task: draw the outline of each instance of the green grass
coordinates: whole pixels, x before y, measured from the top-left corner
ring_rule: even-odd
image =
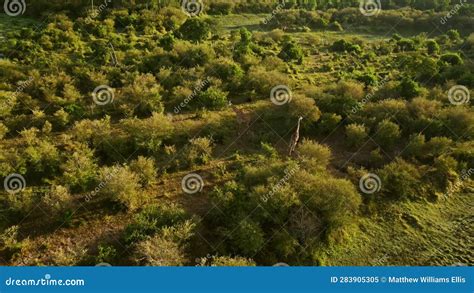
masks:
[[[250,31],[250,29],[255,30],[261,30],[262,28],[259,24],[269,15],[265,14],[231,14],[233,15],[217,16],[212,17],[217,21],[219,29],[234,30],[243,27],[247,27]]]
[[[0,44],[8,40],[7,34],[13,32],[18,32],[25,28],[31,27],[32,28],[39,23],[33,20],[27,18],[19,17],[11,17],[1,13],[0,18]]]
[[[417,202],[397,203],[390,206],[384,214],[362,217],[359,223],[355,225],[347,239],[340,245],[332,247],[327,253],[327,265],[371,265],[375,266],[388,265],[440,265],[447,266],[459,264],[474,264],[474,257],[472,253],[474,236],[474,206],[472,202],[473,193],[454,195],[450,198],[435,203]]]
[[[0,18],[0,32],[5,33],[3,32],[16,31],[23,28],[28,27],[29,27],[33,26],[39,23],[36,21],[28,18],[20,17],[11,17],[1,13]]]

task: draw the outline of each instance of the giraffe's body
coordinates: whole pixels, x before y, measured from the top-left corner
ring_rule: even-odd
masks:
[[[301,122],[303,119],[303,117],[299,117],[297,127],[291,139],[289,152],[289,156],[293,156],[292,155],[295,150],[298,143],[300,139],[300,130]]]

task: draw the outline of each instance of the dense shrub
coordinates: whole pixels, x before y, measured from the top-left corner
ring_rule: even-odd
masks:
[[[228,267],[243,267],[254,266],[256,265],[254,261],[253,260],[241,257],[235,257],[218,256],[214,256],[210,257],[200,258],[198,265],[201,266],[212,266],[221,267],[219,266]]]
[[[232,2],[222,1],[218,1],[220,2],[214,2],[210,3],[210,5],[208,13],[211,14],[215,15],[216,14],[221,15],[225,15],[229,14],[233,11],[235,4]]]
[[[431,55],[439,53],[440,49],[440,47],[436,41],[434,40],[429,40],[426,42],[426,46],[429,54]]]
[[[56,185],[51,187],[50,191],[45,194],[42,198],[42,202],[44,206],[49,213],[54,216],[65,212],[73,207],[73,198],[68,189],[64,186]]]
[[[441,61],[451,65],[461,65],[464,63],[462,58],[456,53],[445,53],[447,54],[443,54],[440,59]]]
[[[120,122],[121,126],[129,137],[129,141],[133,143],[136,149],[142,150],[147,153],[156,154],[160,151],[160,148],[164,139],[172,135],[173,127],[169,118],[162,114],[158,113],[153,113],[151,117],[144,119],[139,119],[135,118],[129,119],[125,119]]]
[[[140,192],[140,179],[138,175],[134,173],[127,167],[114,166],[116,167],[106,167],[101,170],[100,178],[105,186],[100,191],[100,195],[106,198],[119,202],[129,209],[134,210],[144,205],[148,199],[145,193]]]
[[[181,26],[178,31],[181,37],[188,40],[195,42],[199,42],[204,40],[210,37],[211,29],[208,21],[198,18],[188,18]]]
[[[300,172],[291,178],[295,185],[298,186],[298,193],[301,199],[305,202],[307,207],[315,214],[321,217],[316,221],[322,221],[327,229],[324,235],[320,234],[323,228],[319,231],[315,231],[317,236],[325,236],[327,240],[331,240],[348,222],[357,211],[360,204],[361,200],[354,186],[348,181],[320,175],[313,176],[305,172]]]
[[[96,171],[98,167],[95,161],[93,151],[84,145],[78,145],[76,149],[72,153],[61,167],[63,171],[63,182],[69,186],[72,190],[79,191],[84,191],[88,189],[97,179],[97,171]]]
[[[120,99],[121,104],[125,104],[135,114],[142,116],[149,115],[155,112],[160,114],[163,110],[161,91],[161,87],[153,75],[149,74],[136,76],[133,81],[122,89]]]
[[[407,99],[412,99],[418,96],[421,92],[421,91],[420,87],[418,83],[410,79],[406,78],[404,78],[401,82],[399,88],[399,89],[401,96]]]
[[[189,141],[189,143],[184,152],[184,157],[185,163],[189,166],[200,165],[208,163],[211,158],[213,150],[213,143],[211,139],[204,137],[197,137],[199,138],[194,138]]]
[[[331,157],[331,151],[329,147],[322,145],[310,140],[304,139],[298,147],[297,152],[298,150],[298,157],[304,165],[306,169],[316,172],[317,171],[325,170],[329,164]]]
[[[381,146],[386,147],[390,147],[394,145],[400,137],[401,133],[398,125],[388,120],[382,120],[377,126],[375,137],[375,139]]]
[[[420,186],[422,175],[416,166],[409,163],[401,159],[396,159],[395,161],[385,166],[379,173],[382,184],[382,190],[388,198],[400,200],[417,199],[427,196],[423,192],[422,186]]]
[[[130,244],[142,240],[159,232],[164,227],[171,227],[181,223],[187,219],[185,211],[181,208],[174,204],[160,204],[156,205],[152,205],[144,207],[143,210],[136,214],[135,215],[132,223],[126,228],[124,236],[126,243]]]
[[[196,106],[201,107],[203,107],[210,110],[221,109],[229,104],[228,103],[227,97],[228,93],[224,92],[218,88],[213,87],[209,87],[206,91],[200,93],[198,96],[197,100],[199,104]]]
[[[137,242],[135,254],[134,256],[138,265],[145,266],[182,266],[186,263],[186,258],[184,252],[180,247],[179,244],[166,238],[159,234],[158,234],[138,243]]]
[[[155,162],[152,158],[148,158],[140,156],[135,160],[131,161],[130,166],[130,170],[139,176],[141,186],[145,187],[153,184],[156,180],[157,175],[157,171],[155,166]]]
[[[318,130],[323,134],[328,134],[335,130],[339,124],[341,122],[342,118],[341,116],[333,113],[323,113],[319,122],[318,126]]]
[[[297,61],[300,65],[303,61],[303,59],[304,55],[302,50],[299,45],[295,42],[290,40],[291,41],[288,41],[284,44],[282,49],[278,56],[282,59],[288,62],[291,61]]]
[[[367,131],[364,125],[356,124],[351,124],[347,126],[346,125],[346,130],[347,142],[349,146],[358,148],[362,146],[362,143],[364,143],[368,135]]]
[[[181,266],[186,264],[187,260],[185,250],[186,250],[187,242],[193,235],[195,227],[194,223],[190,221],[186,221],[181,224],[171,227],[164,227],[160,232],[145,239],[139,242],[135,246],[135,250],[134,254],[136,260],[139,265],[154,266]]]
[[[361,48],[360,46],[349,42],[343,39],[342,39],[333,43],[333,44],[331,47],[332,50],[336,52],[352,52],[359,53],[361,52]]]
[[[249,257],[255,255],[260,250],[264,243],[264,234],[260,226],[256,223],[250,220],[245,219],[241,222],[240,222],[230,236],[230,240],[232,243],[232,250],[234,250],[236,254],[238,254]]]

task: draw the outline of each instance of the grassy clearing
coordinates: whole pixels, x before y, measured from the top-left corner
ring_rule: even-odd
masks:
[[[417,202],[391,206],[385,214],[365,217],[361,217],[360,221],[353,230],[347,242],[343,243],[339,246],[333,247],[327,252],[327,265],[371,265],[375,266],[390,265],[419,265],[426,266],[438,265],[445,266],[461,264],[474,264],[474,259],[472,254],[474,229],[474,207],[472,200],[474,193],[458,194],[436,203]]]

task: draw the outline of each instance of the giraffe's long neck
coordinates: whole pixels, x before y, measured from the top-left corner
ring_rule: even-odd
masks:
[[[291,143],[289,153],[290,157],[291,156],[295,150],[298,143],[299,141],[300,135],[299,131],[300,133],[301,120],[303,119],[299,119],[298,122],[297,127],[294,134],[293,134]]]
[[[300,133],[301,119],[299,119],[298,122],[296,131],[295,136],[295,141],[298,142],[300,135],[299,135]]]

